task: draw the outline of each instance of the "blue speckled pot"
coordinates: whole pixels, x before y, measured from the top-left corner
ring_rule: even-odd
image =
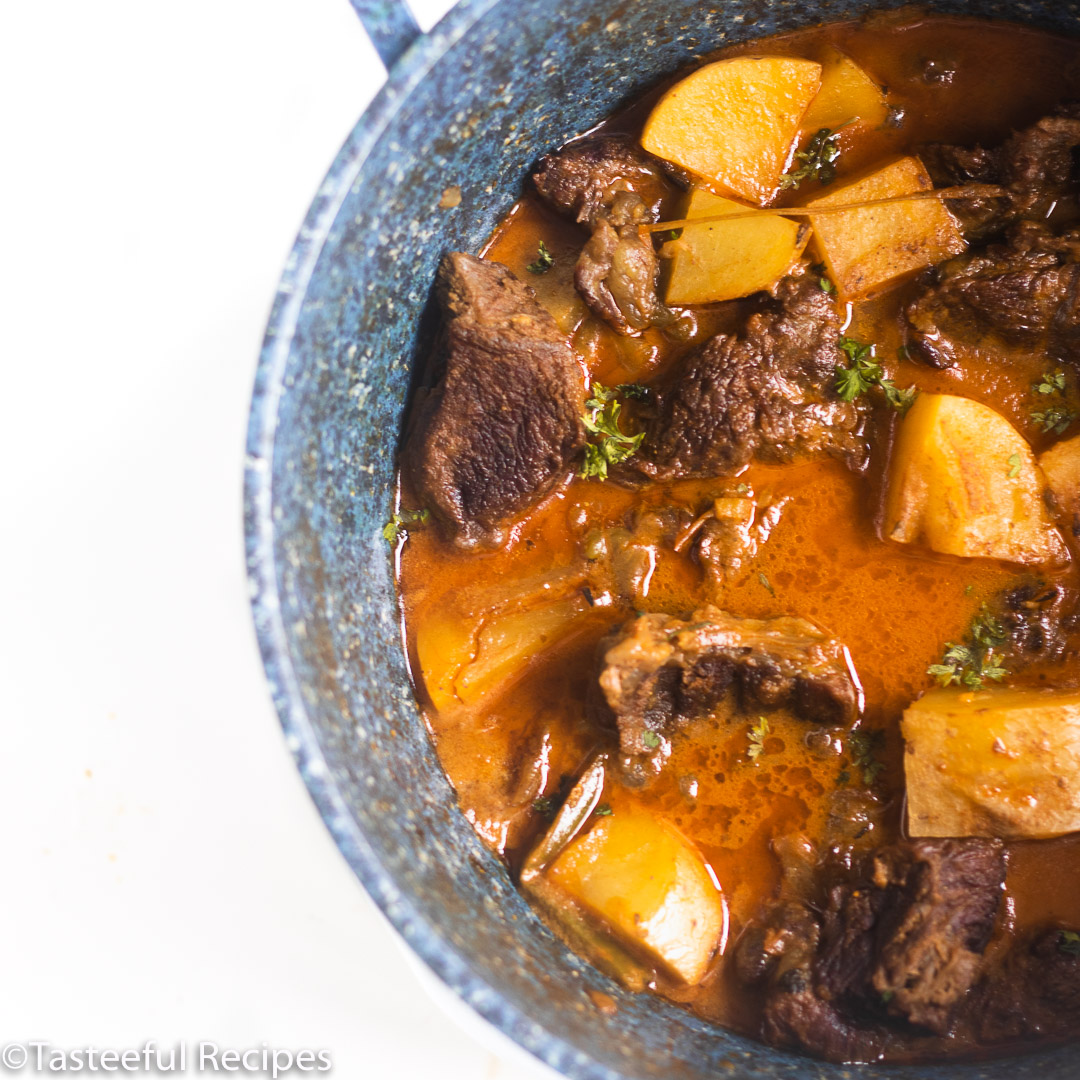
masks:
[[[459,812],[413,701],[401,647],[390,551],[380,532],[392,506],[395,448],[413,365],[429,337],[431,320],[423,316],[438,259],[448,249],[477,250],[512,203],[535,156],[585,129],[695,57],[730,42],[859,14],[869,6],[852,0],[694,0],[464,0],[430,33],[401,52],[416,26],[387,0],[353,0],[386,58],[402,53],[383,89],[343,147],[315,200],[284,272],[261,354],[252,408],[246,463],[246,536],[254,615],[267,675],[290,749],[329,829],[358,877],[410,945],[447,984],[488,1020],[556,1069],[576,1079],[841,1078],[856,1072],[777,1052],[712,1027],[654,997],[626,993],[576,958],[536,918]],[[917,1080],[974,1077],[1055,1080],[1080,1076],[1076,1050],[1064,1050],[985,1065],[874,1068],[873,1075]],[[1080,28],[1074,0],[943,0],[927,5],[936,10],[1020,19],[1065,32]],[[617,999],[618,1015],[603,1018],[584,994],[592,987]],[[452,184],[462,189],[460,206],[439,209],[440,194]]]

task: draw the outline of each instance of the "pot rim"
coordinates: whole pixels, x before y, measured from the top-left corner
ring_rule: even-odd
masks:
[[[274,704],[287,745],[320,816],[356,877],[407,945],[443,983],[488,1022],[543,1063],[574,1080],[622,1080],[626,1079],[536,1022],[505,999],[499,991],[473,971],[453,946],[424,918],[400,889],[352,817],[331,775],[307,711],[290,655],[281,614],[274,550],[272,463],[282,382],[308,284],[342,204],[378,140],[421,79],[499,0],[460,0],[428,34],[420,34],[388,72],[387,80],[359,119],[326,174],[300,228],[280,278],[257,363],[247,432],[244,475],[244,528],[248,589],[259,650]]]
[[[496,0],[459,0],[429,33],[421,33],[389,70],[386,81],[356,123],[327,172],[303,220],[280,277],[257,362],[246,438],[243,509],[247,583],[256,637],[267,681],[288,749],[328,831],[356,877],[414,955],[453,993],[478,1015],[542,1063],[573,1080],[630,1080],[626,1073],[607,1066],[512,1005],[497,988],[482,978],[401,890],[350,813],[327,764],[308,713],[290,655],[280,604],[274,549],[272,462],[284,373],[311,277],[341,207],[374,147],[416,87],[455,44],[500,2]],[[822,1077],[851,1069],[792,1053],[789,1066],[817,1067]],[[890,1066],[873,1066],[878,1076]],[[997,21],[1026,22],[1022,17]],[[955,1064],[978,1066],[978,1061]]]

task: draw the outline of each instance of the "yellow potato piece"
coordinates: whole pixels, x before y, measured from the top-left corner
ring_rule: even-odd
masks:
[[[886,97],[881,87],[860,67],[851,58],[831,46],[823,58],[821,87],[802,120],[802,128],[805,133],[812,134],[823,128],[835,130],[846,124],[845,129],[860,127],[877,127],[884,123],[888,108]]]
[[[953,217],[937,198],[892,203],[824,215],[812,215],[814,241],[842,300],[864,299],[897,285],[921,269],[944,260],[964,250],[966,244]],[[830,189],[828,194],[807,203],[810,208],[878,200],[932,189],[932,182],[919,158],[903,157],[854,182]]]
[[[763,216],[685,226],[679,238],[666,245],[664,251],[672,256],[664,299],[671,305],[701,304],[738,298],[769,288],[793,266],[809,239],[810,229],[803,224],[779,216]],[[717,196],[702,188],[692,188],[683,217],[692,218],[746,212],[745,205]]]
[[[886,537],[902,543],[922,542],[935,551],[960,556],[993,558],[1025,564],[1059,563],[1068,558],[1064,541],[1051,521],[1043,497],[1045,481],[1026,440],[1000,415],[981,403],[954,395],[920,394],[902,423],[894,446],[885,507],[884,530]]]
[[[432,703],[437,710],[444,711],[460,703],[453,684],[461,668],[471,661],[475,653],[478,620],[463,618],[460,612],[444,609],[419,622],[416,640],[417,657],[423,682]]]
[[[724,192],[762,206],[775,196],[803,116],[820,85],[821,64],[791,57],[741,56],[708,64],[679,82],[663,95],[646,121],[641,140],[645,150],[694,172]]]
[[[906,710],[901,724],[906,746],[905,763],[909,833],[917,837],[997,836],[1007,839],[1053,837],[1080,830],[1080,691],[999,688],[977,691],[949,688],[930,691]]]
[[[1045,475],[1057,509],[1075,527],[1080,524],[1080,436],[1074,436],[1055,445],[1039,457],[1039,464]]]
[[[590,610],[582,595],[574,596],[509,613],[469,614],[450,608],[423,621],[417,633],[416,646],[420,670],[428,695],[436,709],[444,711],[502,691],[517,681],[533,657],[575,629],[579,619]]]
[[[601,920],[628,946],[645,955],[690,986],[700,982],[726,931],[726,905],[703,862],[690,843],[670,825],[631,805],[619,803],[613,816],[595,818],[590,830],[570,843],[547,870],[548,881]]]
[[[459,673],[454,681],[456,696],[463,703],[470,704],[507,687],[519,677],[533,657],[571,632],[579,618],[590,610],[583,596],[578,595],[526,611],[498,616],[486,622],[478,634],[475,657]]]

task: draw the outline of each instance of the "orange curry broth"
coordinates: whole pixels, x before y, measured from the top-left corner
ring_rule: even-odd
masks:
[[[464,811],[483,838],[515,870],[548,823],[532,807],[537,794],[565,792],[594,750],[612,747],[612,734],[590,723],[585,704],[599,638],[636,609],[686,615],[707,600],[743,617],[794,615],[809,619],[847,645],[866,694],[865,726],[885,732],[881,783],[887,802],[875,842],[896,840],[902,827],[903,781],[899,720],[904,707],[932,684],[925,668],[939,660],[946,640],[960,641],[981,605],[1012,585],[1039,577],[1078,587],[1076,562],[1055,576],[989,560],[953,558],[880,540],[878,519],[894,420],[879,411],[873,461],[867,476],[856,476],[832,460],[750,466],[736,478],[665,483],[637,490],[575,478],[519,523],[506,550],[462,552],[432,529],[414,530],[402,552],[399,579],[408,647],[428,725]],[[738,483],[785,505],[778,524],[746,573],[714,594],[690,555],[659,546],[647,596],[593,607],[580,618],[569,636],[550,643],[498,697],[437,712],[424,692],[416,657],[416,632],[434,614],[481,620],[484,597],[515,594],[515,583],[588,568],[582,540],[590,530],[631,526],[635,510],[677,506],[695,516]],[[909,151],[928,140],[995,143],[1080,89],[1079,53],[1070,41],[1009,25],[935,17],[907,23],[884,17],[792,34],[718,53],[765,52],[815,57],[826,41],[842,48],[888,88],[891,103],[904,107],[904,127],[845,136],[839,176]],[[757,763],[747,757],[749,717],[699,720],[677,736],[663,775],[632,798],[672,822],[698,846],[724,890],[731,920],[728,953],[742,926],[776,896],[780,877],[772,842],[785,834],[820,839],[846,757],[807,747],[808,724],[778,715]],[[736,328],[746,308],[739,302],[696,308],[683,320],[681,341],[652,329],[636,339],[621,338],[590,318],[573,288],[571,271],[586,235],[526,194],[499,227],[483,254],[504,263],[531,286],[572,339],[590,377],[605,384],[651,379],[712,333]],[[1048,366],[1045,357],[967,350],[957,368],[942,372],[897,357],[902,306],[912,289],[903,286],[875,300],[850,306],[849,336],[873,343],[899,385],[974,397],[1007,416],[1040,452],[1050,441],[1030,422],[1031,384]],[[1080,838],[1010,844],[1004,934],[1053,918],[1080,925]],[[722,957],[701,986],[689,990],[662,984],[660,991],[731,1027],[754,1028],[754,1001],[733,985]],[[917,75],[926,56],[941,60],[957,70],[952,83],[926,85]],[[637,131],[657,91],[606,125],[610,130]],[[556,262],[542,277],[527,272],[542,238]],[[1024,678],[1060,684],[1070,676],[1059,668],[1025,672]]]

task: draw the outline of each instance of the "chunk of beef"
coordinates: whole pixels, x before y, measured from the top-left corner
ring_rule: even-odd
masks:
[[[720,334],[683,360],[657,396],[657,407],[641,452],[632,459],[631,466],[657,480],[697,476],[717,476],[736,471],[754,458],[786,462],[802,454],[830,454],[844,459],[854,468],[864,468],[869,454],[863,434],[866,406],[861,400],[851,403],[841,400],[835,390],[836,368],[843,359],[837,345],[841,319],[830,296],[820,288],[817,276],[804,272],[781,280],[758,313],[751,315],[741,336]]]
[[[909,842],[875,850],[833,885],[819,915],[812,898],[801,904],[785,899],[760,923],[745,930],[736,950],[736,970],[746,983],[767,983],[762,1032],[765,1040],[842,1062],[873,1061],[885,1053],[911,1049],[931,1033],[945,1034],[961,1001],[970,1008],[969,990],[975,979],[999,909],[1006,866],[1001,842],[971,839]]]
[[[629,135],[609,134],[580,139],[542,158],[532,180],[538,193],[560,213],[590,228],[608,217],[619,193],[626,192],[636,195],[643,208],[643,220],[656,221],[663,201],[673,192],[661,162],[645,151]]]
[[[717,596],[727,583],[737,580],[746,573],[760,546],[766,542],[777,524],[790,497],[760,502],[750,497],[730,496],[715,499],[712,511],[701,519],[693,549],[697,560],[703,568],[712,593]]]
[[[951,260],[936,270],[932,283],[909,304],[906,313],[909,346],[920,359],[937,368],[951,366],[958,358],[957,341],[975,342],[989,331],[1007,342],[1043,349],[1063,360],[1080,362],[1080,229],[1056,235],[1045,225],[1025,221],[1012,229],[1007,242]]]
[[[861,708],[861,692],[853,678],[845,648],[803,619],[784,617],[768,620],[743,619],[706,605],[686,621],[663,614],[646,614],[619,628],[601,642],[599,686],[618,727],[622,751],[629,755],[648,753],[651,734],[713,711],[733,691],[739,707],[786,707],[809,720],[829,724],[851,724]]]
[[[779,981],[768,997],[763,1012],[761,1036],[768,1044],[796,1049],[838,1063],[871,1063],[880,1059],[889,1051],[902,1048],[901,1037],[880,1024],[855,1022],[815,992],[804,972],[795,968]]]
[[[1000,184],[999,150],[980,147],[964,147],[946,144],[932,144],[921,148],[920,156],[933,182],[936,187],[949,187],[980,183],[985,184]],[[965,237],[970,241],[979,240],[1001,227],[1008,212],[1008,206],[1003,198],[977,197],[973,198],[947,200],[947,205],[958,219]]]
[[[1080,934],[1054,927],[1046,927],[1013,944],[1001,965],[987,975],[973,994],[968,1011],[980,1040],[986,1044],[1034,1038],[1058,1038],[1075,1034],[1080,1027]]]
[[[630,334],[671,320],[671,314],[658,298],[656,287],[658,268],[657,254],[651,237],[640,232],[638,226],[645,220],[644,203],[634,195],[620,191],[616,196],[610,216],[599,218],[575,266],[575,286],[591,310],[620,333]]]
[[[584,445],[584,383],[578,362],[552,317],[535,301],[533,290],[517,280],[505,266],[458,252],[444,258],[436,286],[447,317],[444,348],[447,366],[440,383],[418,400],[417,419],[405,458],[421,498],[460,545],[502,543],[509,522],[549,492],[566,474],[571,461]]]
[[[950,200],[949,205],[959,218],[969,240],[983,239],[1008,224],[1021,219],[1043,220],[1062,195],[1075,192],[1077,184],[1076,151],[1080,144],[1080,103],[1062,106],[1023,131],[1015,133],[999,147],[991,149],[933,144],[922,149],[922,157],[936,186],[950,186],[974,182],[1001,185],[1009,190],[1004,198]]]
[[[1040,660],[1054,660],[1061,657],[1067,645],[1069,631],[1076,628],[1075,598],[1059,585],[1034,580],[1009,590],[1003,596],[1004,608],[1000,621],[1008,636],[1009,668],[1014,669],[1018,666]]]
[[[922,840],[878,850],[864,869],[864,880],[833,888],[823,918],[821,952],[815,966],[815,984],[820,994],[832,1001],[848,1002],[852,1008],[865,1008],[868,1001],[880,1001],[889,1013],[941,1034],[947,1033],[955,1007],[974,983],[1001,904],[1006,861],[1001,841],[974,839],[956,840]]]
[[[561,213],[590,229],[593,234],[580,255],[575,271],[575,285],[592,312],[622,334],[631,335],[671,319],[671,314],[657,296],[658,257],[650,235],[641,233],[639,226],[658,220],[660,206],[673,189],[665,177],[661,163],[639,147],[628,135],[604,135],[580,140],[542,159],[533,179],[537,192]]]

